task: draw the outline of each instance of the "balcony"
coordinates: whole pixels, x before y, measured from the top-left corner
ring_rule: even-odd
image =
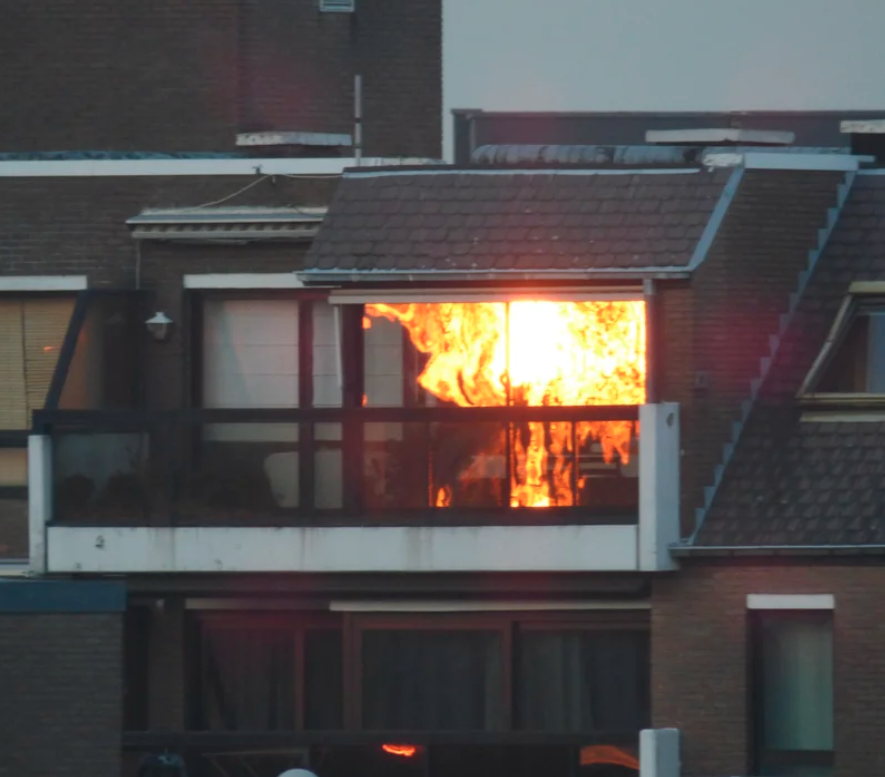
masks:
[[[112,411],[38,410],[29,444],[32,563],[51,572],[370,571],[650,571],[669,567],[666,545],[678,537],[678,407],[667,403],[636,406],[452,408],[326,408],[271,410]],[[545,451],[528,451],[533,434],[543,434]],[[530,494],[532,477],[541,482],[544,496]],[[617,456],[607,450],[616,436],[622,449]],[[540,465],[531,463],[556,448]]]

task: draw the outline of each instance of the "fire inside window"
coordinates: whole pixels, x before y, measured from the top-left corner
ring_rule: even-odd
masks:
[[[632,300],[599,301],[537,301],[368,304],[365,311],[367,405],[444,405],[466,407],[581,407],[605,405],[639,405],[645,401],[646,355],[644,302]],[[435,478],[430,501],[437,506],[500,504],[503,473],[509,471],[509,503],[511,507],[586,506],[593,479],[607,471],[634,468],[639,429],[636,420],[601,420],[549,422],[529,421],[509,424],[506,432],[499,426],[478,424],[452,437],[472,436],[474,453],[468,466],[460,465],[455,476]],[[401,362],[385,369],[385,360]],[[400,342],[397,330],[407,333]]]

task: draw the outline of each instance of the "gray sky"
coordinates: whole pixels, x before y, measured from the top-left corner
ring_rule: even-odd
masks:
[[[615,111],[624,110],[881,109],[885,112],[885,0],[444,0],[444,116],[447,153],[451,142],[450,109]]]

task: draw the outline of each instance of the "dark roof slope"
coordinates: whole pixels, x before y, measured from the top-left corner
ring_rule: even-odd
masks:
[[[816,268],[758,398],[708,515],[695,540],[694,546],[819,546],[885,544],[885,422],[803,421],[795,396],[823,343],[852,280],[885,280],[885,176],[860,174],[857,178],[827,247]]]
[[[637,270],[641,268],[686,268],[731,171],[635,173],[577,170],[546,172],[476,171],[450,170],[429,172],[347,174],[341,182],[326,219],[309,254],[308,268],[317,271],[352,271],[372,273],[383,271],[450,271],[471,272],[508,271]]]

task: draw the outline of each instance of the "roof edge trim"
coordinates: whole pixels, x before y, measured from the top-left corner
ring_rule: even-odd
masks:
[[[687,268],[691,273],[698,268],[706,258],[739,187],[744,173],[744,167],[738,167],[733,170],[721,193],[718,201],[713,210],[688,264]]]
[[[855,544],[841,545],[746,545],[724,546],[706,546],[683,544],[670,545],[671,555],[678,557],[731,557],[754,556],[808,556],[885,555],[885,544],[877,544],[859,545]]]
[[[630,280],[658,279],[662,280],[687,279],[691,276],[684,266],[671,267],[655,267],[624,269],[588,269],[571,271],[565,270],[534,270],[530,271],[506,270],[463,271],[459,270],[403,270],[399,271],[373,270],[366,271],[352,270],[304,270],[297,274],[307,285],[330,284],[404,282],[424,282],[432,284],[436,282],[515,281],[550,281],[567,280],[571,281]]]
[[[344,177],[370,177],[436,175],[482,175],[486,176],[503,175],[570,175],[574,176],[607,175],[687,175],[701,173],[702,167],[642,168],[556,167],[511,167],[486,169],[457,167],[430,166],[420,169],[413,168],[400,170],[374,170],[367,168],[349,169],[344,172]]]
[[[875,162],[875,157],[852,155],[841,153],[815,154],[780,152],[751,152],[739,153],[706,153],[701,160],[706,167],[729,167],[742,166],[747,169],[793,171],[848,172],[857,172],[861,164]]]

